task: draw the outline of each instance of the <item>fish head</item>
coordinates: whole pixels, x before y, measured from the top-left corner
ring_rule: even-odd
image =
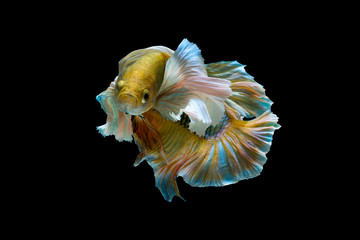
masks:
[[[140,84],[133,84],[134,81],[121,80],[116,82],[115,88],[116,98],[118,105],[119,110],[132,115],[140,115],[145,112],[152,108],[155,102],[156,96],[154,89],[150,84],[146,84],[146,82],[140,82]]]
[[[170,56],[162,53],[155,52],[147,54],[141,57],[132,64],[127,67],[124,71],[120,73],[116,80],[115,85],[116,98],[119,106],[120,111],[133,115],[139,115],[151,109],[155,104],[159,90],[163,80],[166,62]]]

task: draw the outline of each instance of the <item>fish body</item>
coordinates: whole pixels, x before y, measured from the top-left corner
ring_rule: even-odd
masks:
[[[189,185],[198,187],[213,186],[223,186],[259,175],[267,159],[265,155],[270,149],[274,131],[281,126],[277,124],[278,118],[270,110],[272,102],[265,94],[265,89],[243,70],[245,66],[235,61],[227,61],[205,64],[198,47],[185,39],[175,51],[162,46],[158,46],[137,50],[124,57],[119,63],[119,74],[107,90],[96,97],[108,116],[105,125],[98,127],[99,132],[105,136],[114,135],[117,140],[135,141],[139,148],[140,153],[135,161],[135,167],[145,160],[154,168],[155,183],[166,200],[171,201],[174,196],[182,198],[176,183],[176,177],[181,176]],[[254,118],[249,121],[244,118]]]

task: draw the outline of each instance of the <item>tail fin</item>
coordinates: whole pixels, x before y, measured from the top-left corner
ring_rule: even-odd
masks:
[[[220,136],[215,139],[207,139],[207,148],[203,150],[209,153],[204,155],[200,154],[182,166],[182,168],[178,175],[183,177],[186,182],[191,185],[200,187],[211,186],[222,186],[238,182],[238,181],[255,177],[259,175],[267,159],[265,155],[270,149],[272,138],[274,131],[281,127],[277,123],[277,116],[268,111],[257,118],[249,121],[230,119]]]
[[[193,186],[203,187],[208,186],[222,186],[230,184],[259,175],[267,159],[265,155],[270,148],[274,131],[280,127],[277,123],[278,118],[275,115],[268,111],[255,119],[248,121],[237,120],[230,115],[226,115],[222,120],[220,125],[208,131],[205,138],[192,133],[179,122],[177,123],[164,119],[160,114],[155,111],[149,111],[144,115],[162,137],[167,161],[161,155],[159,145],[146,143],[147,137],[137,133],[138,128],[134,128],[134,134],[135,140],[139,147],[140,153],[135,165],[139,164],[141,161],[146,160],[154,170],[155,180],[156,185],[159,189],[166,200],[171,201],[174,195],[181,197],[176,182],[176,176],[182,176],[185,182]],[[145,132],[145,135],[150,134],[150,132]]]

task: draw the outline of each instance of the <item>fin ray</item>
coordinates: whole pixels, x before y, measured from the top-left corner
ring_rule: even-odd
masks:
[[[245,71],[245,65],[240,64],[236,61],[223,61],[219,62],[213,63],[206,65],[207,72],[210,77],[224,78],[231,81],[231,85],[232,95],[224,102],[231,111],[237,113],[238,117],[245,117],[249,118],[258,116],[271,109],[272,102],[265,94],[264,88],[254,80],[254,78]]]

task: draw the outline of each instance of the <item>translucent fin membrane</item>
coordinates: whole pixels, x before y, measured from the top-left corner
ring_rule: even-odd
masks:
[[[222,61],[205,65],[209,76],[214,77],[220,78],[224,78],[231,81],[231,85],[232,95],[224,102],[230,110],[230,114],[234,114],[234,117],[238,118],[245,117],[249,118],[258,116],[265,112],[270,110],[272,102],[265,94],[264,88],[259,84],[253,80],[254,78],[245,71],[245,65],[240,64],[236,61]]]

